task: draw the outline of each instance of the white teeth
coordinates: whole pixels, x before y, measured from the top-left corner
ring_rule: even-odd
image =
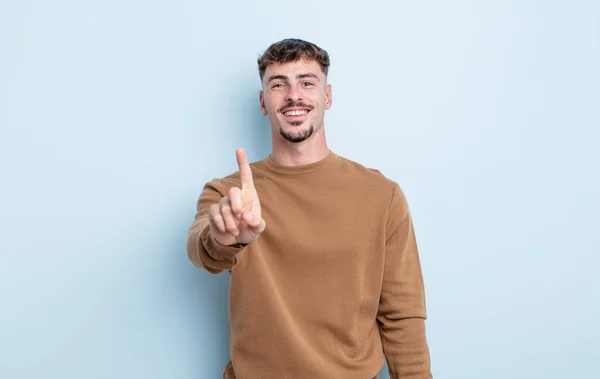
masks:
[[[308,111],[304,110],[293,110],[291,111],[286,111],[284,114],[287,116],[296,116],[303,115],[308,113]]]

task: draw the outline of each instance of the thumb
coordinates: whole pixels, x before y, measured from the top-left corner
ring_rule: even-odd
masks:
[[[249,212],[244,214],[244,220],[249,227],[252,232],[253,233],[257,235],[262,233],[265,229],[266,228],[266,224],[264,220],[262,218],[255,215]]]

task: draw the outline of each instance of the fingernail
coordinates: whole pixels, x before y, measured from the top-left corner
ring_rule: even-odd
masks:
[[[242,220],[242,215],[240,214],[236,214],[236,219],[240,221]]]
[[[253,218],[252,214],[248,213],[245,214],[245,219],[247,222],[251,222],[253,219]]]

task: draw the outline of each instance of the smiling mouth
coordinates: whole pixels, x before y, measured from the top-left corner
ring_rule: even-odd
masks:
[[[311,111],[308,109],[302,109],[298,110],[288,110],[281,113],[287,118],[293,119],[298,118],[300,118],[308,114]]]

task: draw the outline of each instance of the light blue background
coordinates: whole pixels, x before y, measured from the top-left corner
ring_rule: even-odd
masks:
[[[595,378],[600,358],[600,240],[599,235],[600,189],[600,4],[596,1],[442,1],[357,3],[312,1],[199,2],[195,1],[3,1],[0,7],[0,251],[0,378],[169,378],[219,378],[228,358],[227,313],[228,274],[213,276],[194,267],[186,258],[185,242],[195,211],[195,202],[205,181],[236,171],[235,148],[244,147],[253,161],[271,152],[268,123],[259,113],[256,58],[270,43],[286,37],[301,37],[318,43],[332,54],[333,107],[326,115],[328,142],[337,153],[379,170],[402,185],[413,213],[426,282],[429,317],[427,322],[434,377],[456,379]]]

